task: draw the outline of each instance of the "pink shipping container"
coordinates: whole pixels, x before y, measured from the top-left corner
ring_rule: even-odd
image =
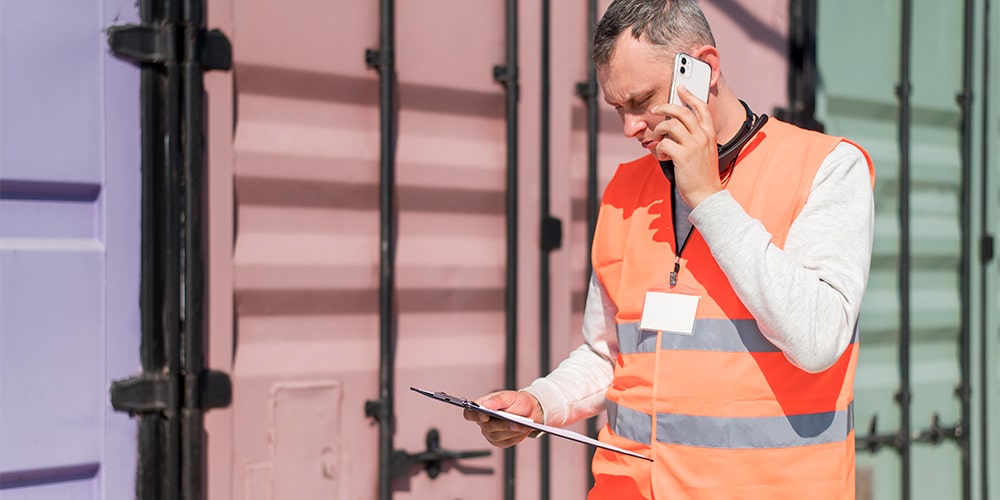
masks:
[[[205,74],[208,97],[208,303],[209,366],[229,374],[233,384],[233,405],[206,413],[208,499],[373,499],[379,494],[379,424],[365,414],[366,403],[380,398],[380,154],[379,73],[366,65],[365,50],[379,48],[380,5],[375,1],[254,0],[208,0],[208,28],[221,28],[233,45],[233,70]],[[494,66],[506,64],[505,1],[410,0],[395,2],[396,129],[394,348],[394,448],[413,454],[426,451],[428,431],[436,428],[443,449],[465,452],[489,449],[476,426],[466,423],[457,409],[438,404],[409,391],[410,385],[473,398],[505,385],[507,236],[506,227],[507,130],[504,87],[494,80]],[[589,75],[587,3],[552,1],[550,30],[549,214],[563,223],[562,245],[550,254],[550,296],[540,296],[541,214],[542,3],[521,0],[517,8],[519,58],[517,246],[517,386],[525,385],[539,375],[540,318],[549,317],[552,367],[578,344],[589,258],[587,204],[588,160],[587,107],[575,90]],[[721,50],[727,81],[759,112],[772,113],[786,101],[788,0],[715,0],[704,4]],[[436,479],[416,465],[391,482],[393,499],[504,499],[504,452],[494,449],[489,457],[445,461]],[[548,482],[551,498],[585,498],[588,482],[588,448],[552,439]],[[618,164],[644,152],[622,134],[617,116],[599,97],[598,189],[602,189]],[[539,439],[516,446],[513,491],[518,499],[544,498]]]

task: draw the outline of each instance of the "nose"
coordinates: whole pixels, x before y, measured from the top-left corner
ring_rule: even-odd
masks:
[[[622,115],[623,127],[624,136],[631,138],[635,138],[641,134],[645,127],[645,123],[641,116],[633,114],[626,113]]]

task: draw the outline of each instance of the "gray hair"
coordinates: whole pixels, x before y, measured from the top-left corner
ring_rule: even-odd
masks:
[[[599,67],[608,64],[613,54],[616,42],[624,31],[631,28],[631,36],[638,40],[644,36],[653,45],[663,47],[665,51],[674,53],[696,45],[708,45],[715,46],[715,41],[703,12],[696,0],[614,0],[602,17],[595,30],[592,58],[595,65]]]

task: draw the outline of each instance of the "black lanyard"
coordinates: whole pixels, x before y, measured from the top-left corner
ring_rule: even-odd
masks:
[[[676,215],[677,209],[677,202],[676,189],[671,185],[671,207],[672,211],[671,216],[675,243],[676,255],[673,270],[670,274],[670,286],[675,287],[677,283],[677,275],[680,269],[680,264],[681,254],[686,246],[694,230],[694,225],[692,224],[683,241],[678,244],[677,225]]]
[[[740,131],[725,145],[718,146],[720,162],[720,176],[722,176],[723,186],[727,184],[744,145],[755,136],[768,120],[768,116],[764,113],[758,117],[754,114],[746,103],[740,100],[746,112],[746,119]],[[694,229],[693,223],[683,242],[678,246],[676,218],[674,216],[672,223],[674,230],[674,235],[676,254],[673,270],[670,275],[670,287],[676,286],[677,278],[680,268],[681,254],[687,243]],[[677,203],[674,175],[674,168],[672,160],[660,162],[664,174],[671,183],[672,218],[676,212]]]

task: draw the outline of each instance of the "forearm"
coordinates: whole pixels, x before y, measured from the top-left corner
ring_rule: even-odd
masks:
[[[618,355],[617,334],[614,321],[615,309],[603,288],[596,278],[592,276],[584,316],[583,332],[585,343],[576,349],[547,376],[537,379],[524,389],[536,397],[542,407],[546,425],[563,426],[594,415],[604,410],[605,394],[613,378],[613,359]]]
[[[534,395],[542,406],[545,424],[560,427],[594,415],[604,410],[605,394],[613,376],[613,369],[608,361],[593,351],[589,345],[584,344],[572,351],[569,357],[547,376],[536,380],[523,390]]]

